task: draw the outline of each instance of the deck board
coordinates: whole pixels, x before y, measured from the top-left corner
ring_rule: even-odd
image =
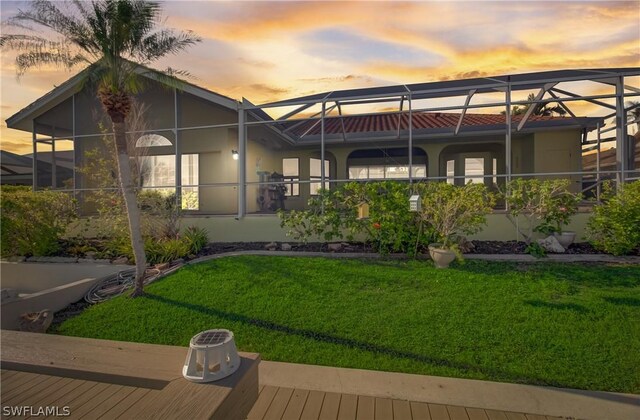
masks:
[[[344,394],[341,398],[339,410],[338,415],[338,420],[356,420],[357,411],[358,399],[357,395],[348,394]]]
[[[393,418],[398,420],[407,419],[412,420],[412,414],[410,404],[408,401],[396,400],[392,400],[393,412]]]
[[[337,420],[338,413],[340,404],[341,394],[337,393],[329,392],[325,394],[321,410],[318,419],[321,420]]]
[[[432,403],[428,404],[432,420],[450,420],[449,414],[447,409],[445,405],[437,404],[430,404]]]
[[[374,418],[375,414],[375,398],[368,396],[358,396],[358,404],[357,411],[356,420],[369,420]]]
[[[431,420],[431,417],[429,411],[428,405],[425,403],[415,402],[411,402],[410,404],[412,415],[412,420]]]
[[[281,387],[277,391],[264,417],[264,420],[280,420],[282,417],[288,405],[290,399],[293,393],[293,389]]]
[[[252,408],[248,416],[248,420],[259,419],[263,419],[277,392],[279,388],[271,386],[265,386],[260,394],[258,399]]]
[[[300,420],[309,392],[308,390],[295,389],[292,394],[286,409],[282,417],[282,420]]]
[[[447,409],[449,416],[451,420],[469,420],[469,417],[465,408],[464,407],[454,406],[447,405]]]
[[[489,420],[486,411],[481,409],[475,408],[467,408],[466,410],[470,420]]]
[[[393,413],[392,400],[384,398],[375,398],[375,420],[393,420]]]
[[[310,390],[300,419],[317,419],[319,418],[322,407],[324,401],[325,393],[320,391]]]

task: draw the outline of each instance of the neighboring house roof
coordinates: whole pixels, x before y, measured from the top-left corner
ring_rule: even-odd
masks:
[[[81,90],[84,80],[89,69],[87,68],[53,89],[6,120],[7,128],[17,129],[25,131],[32,131],[31,121],[34,117],[43,113],[62,102]],[[178,78],[174,78],[180,81],[181,86],[181,90],[211,102],[236,111],[238,108],[239,102],[233,99],[201,87]],[[139,73],[143,76],[151,79],[158,80],[158,71],[143,66],[139,66]]]
[[[32,184],[33,165],[32,154],[20,155],[10,152],[4,150],[0,150],[0,183],[5,184]],[[73,151],[56,151],[56,158],[57,177],[61,181],[73,174]],[[44,178],[51,177],[52,171],[52,152],[38,152],[38,176]]]
[[[397,113],[383,113],[375,115],[331,117],[325,118],[325,135],[369,133],[398,131],[398,124],[401,131],[409,129],[409,118],[407,113],[403,114],[401,119]],[[424,130],[444,134],[453,134],[460,118],[460,113],[437,113],[419,112],[412,115],[412,128],[416,131]],[[602,118],[592,118],[580,117],[576,118],[532,115],[527,121],[525,128],[533,129],[581,127],[591,129],[596,128],[597,122],[601,122]],[[462,121],[460,133],[482,131],[497,129],[504,129],[506,124],[506,116],[499,114],[474,114],[466,113]],[[315,136],[320,135],[321,131],[320,125],[314,119],[289,130],[297,136]],[[515,133],[517,123],[521,121],[522,115],[512,116],[513,129]],[[293,127],[293,122],[281,124],[285,127]]]
[[[616,154],[616,147],[602,151],[600,154],[600,170],[615,170],[617,165]],[[596,151],[588,154],[583,154],[582,161],[582,166],[584,171],[593,171],[597,170],[597,156]],[[635,137],[635,156],[634,160],[636,164],[636,168],[640,168],[640,131],[633,136],[630,136],[630,140]]]

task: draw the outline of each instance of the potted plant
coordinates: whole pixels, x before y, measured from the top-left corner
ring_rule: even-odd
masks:
[[[462,256],[457,243],[457,238],[461,235],[467,235],[479,232],[486,221],[486,214],[492,211],[492,207],[495,201],[493,196],[483,184],[468,184],[464,186],[456,186],[441,182],[432,182],[414,185],[414,192],[421,196],[422,204],[418,213],[420,221],[427,224],[433,231],[437,239],[436,243],[429,245],[429,253],[437,268],[446,268],[456,258],[461,260]]]

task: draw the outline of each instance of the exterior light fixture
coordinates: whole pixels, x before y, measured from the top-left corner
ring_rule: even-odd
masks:
[[[232,157],[234,160],[238,160],[239,158],[239,154],[237,150],[232,150]]]
[[[419,195],[412,195],[409,200],[409,211],[413,212],[417,212],[421,210],[421,200]]]
[[[224,329],[214,329],[201,332],[190,340],[190,347],[183,368],[183,376],[188,380],[194,382],[209,382],[218,380],[226,377],[234,373],[240,365],[240,359],[235,344],[234,336],[231,331]]]

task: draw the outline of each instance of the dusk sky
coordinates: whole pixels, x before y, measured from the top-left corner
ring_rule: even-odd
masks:
[[[369,86],[419,82],[554,69],[640,66],[640,1],[627,2],[595,1],[543,2],[539,1],[501,2],[253,2],[165,1],[166,26],[192,30],[203,38],[203,42],[188,51],[157,63],[156,68],[173,67],[189,71],[195,78],[192,82],[233,98],[248,97],[254,104],[323,91]],[[5,119],[70,77],[72,73],[51,68],[36,69],[17,81],[14,62],[15,55],[3,51],[1,59],[1,148],[20,153],[30,152],[30,134],[6,129]],[[17,9],[26,7],[28,2],[1,1],[2,21],[14,15]]]

